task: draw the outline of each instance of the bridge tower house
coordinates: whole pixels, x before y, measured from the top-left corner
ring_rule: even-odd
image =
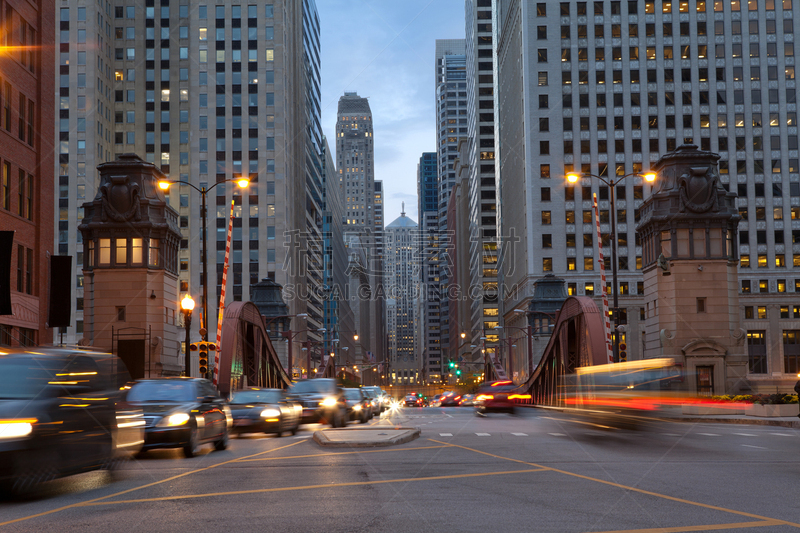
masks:
[[[116,160],[98,165],[100,177],[97,197],[83,204],[84,217],[79,227],[84,245],[83,269],[85,298],[84,305],[85,322],[83,343],[113,352],[122,358],[133,378],[179,375],[185,364],[180,352],[178,276],[178,253],[181,236],[178,224],[178,213],[170,207],[158,185],[165,176],[158,168],[133,154],[124,154]]]
[[[694,145],[683,145],[659,159],[653,168],[657,175],[653,193],[640,207],[640,223],[637,228],[642,242],[645,313],[645,325],[642,338],[644,358],[671,357],[684,366],[684,382],[672,386],[701,395],[735,393],[749,388],[746,381],[747,363],[745,332],[741,327],[738,294],[737,226],[740,218],[736,204],[737,193],[728,191],[720,181],[717,163],[720,155],[699,149]]]

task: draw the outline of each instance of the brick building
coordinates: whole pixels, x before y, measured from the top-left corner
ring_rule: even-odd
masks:
[[[50,0],[14,1],[0,1],[0,42],[5,50],[0,60],[0,231],[14,231],[11,259],[11,274],[10,279],[12,315],[0,315],[0,346],[30,345],[52,342],[52,332],[46,327],[47,313],[48,259],[53,250],[53,229],[54,108],[52,104],[54,89],[53,69],[54,61],[55,7]]]

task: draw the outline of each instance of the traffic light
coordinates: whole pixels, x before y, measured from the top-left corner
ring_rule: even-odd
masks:
[[[460,376],[461,375],[461,371],[462,370],[458,369],[456,371],[456,376]]]
[[[195,350],[194,346],[196,345],[199,352],[199,371],[201,376],[205,376],[209,370],[208,358],[209,356],[209,351],[216,351],[216,344],[211,342],[201,341],[201,342],[192,344],[192,350]]]
[[[619,362],[626,362],[627,360],[627,350],[626,352],[627,346],[625,342],[619,344]]]
[[[451,360],[449,363],[449,366],[451,369],[455,367],[455,362]]]

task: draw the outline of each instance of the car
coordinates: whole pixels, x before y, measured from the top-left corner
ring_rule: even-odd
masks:
[[[209,381],[201,378],[179,377],[164,377],[141,379],[127,385],[127,401],[131,404],[142,408],[146,424],[143,451],[165,448],[182,448],[184,455],[188,458],[195,457],[203,444],[212,443],[217,451],[225,450],[228,446],[230,429],[232,425],[232,416],[228,403],[223,399]]]
[[[460,404],[458,405],[465,406],[473,406],[474,404],[474,400],[476,396],[475,394],[465,394],[461,397]]]
[[[372,419],[376,414],[380,416],[380,403],[378,398],[374,390],[367,388],[366,389],[362,387],[362,391],[365,396],[369,402],[369,418]]]
[[[422,399],[415,394],[409,394],[404,397],[403,404],[407,407],[422,407]]]
[[[328,424],[335,428],[347,426],[347,409],[345,401],[344,392],[335,379],[327,378],[311,378],[297,381],[288,391],[288,397],[301,404],[303,409],[302,423],[322,422]]]
[[[461,398],[461,396],[455,392],[449,391],[442,394],[440,398],[440,404],[442,407],[451,406],[458,406]]]
[[[375,412],[380,413],[386,411],[389,407],[390,403],[390,399],[386,393],[378,386],[367,386],[361,388],[363,389],[372,391],[375,395],[377,399],[378,406],[379,410]]]
[[[233,419],[232,432],[237,433],[273,433],[280,437],[287,431],[293,435],[297,433],[302,417],[302,406],[298,403],[289,399],[283,389],[267,389],[254,387],[232,392],[229,403]]]
[[[504,380],[485,383],[478,389],[475,401],[477,415],[485,415],[492,412],[504,412],[512,415],[516,413],[516,408],[514,402],[508,397],[514,394],[516,387],[511,380]]]
[[[441,394],[436,394],[432,399],[430,403],[431,408],[432,407],[439,407],[441,404]]]
[[[345,400],[347,405],[348,419],[351,420],[359,420],[363,424],[367,422],[370,418],[370,400],[361,388],[345,388],[344,390]]]
[[[38,347],[34,350],[2,348],[0,352],[0,492],[19,495],[32,491],[39,482],[91,470],[114,467],[118,462],[139,451],[143,443],[144,423],[141,410],[126,404],[121,387],[131,379],[123,361],[113,354],[94,352],[79,348],[52,348]]]

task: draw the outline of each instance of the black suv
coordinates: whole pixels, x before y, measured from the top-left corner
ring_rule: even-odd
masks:
[[[3,348],[0,354],[0,492],[25,493],[39,482],[76,473],[113,466],[118,459],[139,451],[142,445],[144,428],[142,412],[124,403],[121,387],[131,378],[124,363],[116,355],[89,351],[78,348],[37,348],[33,350]]]
[[[335,379],[325,378],[315,378],[311,379],[301,380],[294,384],[288,392],[288,397],[300,403],[303,408],[303,423],[323,422],[329,424],[334,428],[347,426],[347,408],[343,390]]]

